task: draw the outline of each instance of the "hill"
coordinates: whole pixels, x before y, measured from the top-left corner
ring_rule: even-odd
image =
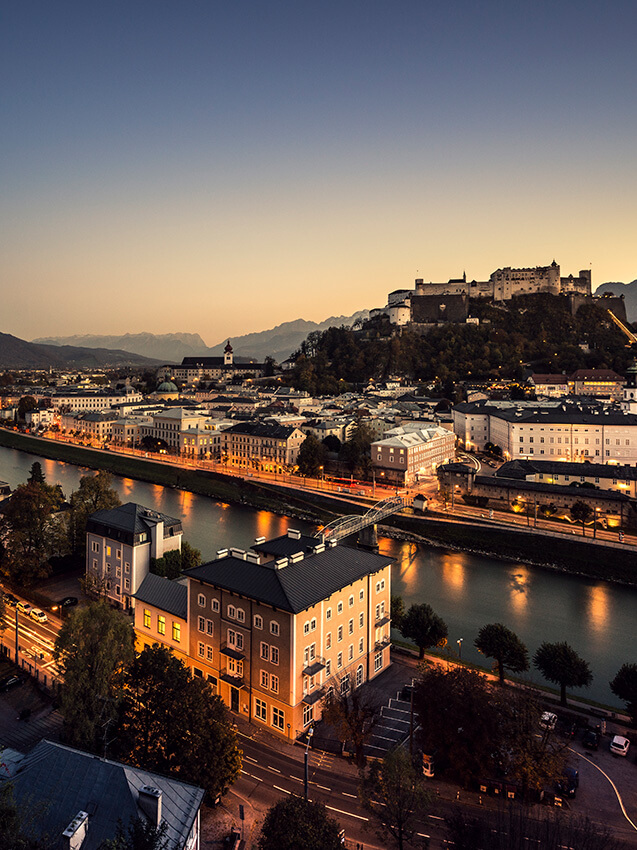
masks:
[[[99,368],[128,366],[145,367],[157,365],[156,361],[130,352],[119,350],[98,349],[65,345],[51,345],[31,343],[8,334],[0,333],[0,368],[8,369],[89,368]]]
[[[595,294],[600,295],[607,292],[611,292],[616,295],[623,295],[624,297],[627,320],[631,323],[637,321],[637,279],[630,283],[608,282],[602,284],[596,289]]]
[[[145,357],[149,357],[169,363],[178,363],[186,356],[217,356],[222,354],[227,341],[227,337],[212,347],[207,347],[199,334],[180,332],[160,335],[149,333],[114,335],[86,335],[66,337],[48,337],[35,339],[33,344],[87,346],[93,349],[123,349]],[[233,349],[236,358],[255,358],[261,362],[268,355],[280,362],[297,350],[310,332],[323,331],[330,327],[351,326],[358,320],[366,320],[370,312],[364,310],[347,317],[331,317],[319,323],[299,319],[281,324],[271,329],[231,338]]]

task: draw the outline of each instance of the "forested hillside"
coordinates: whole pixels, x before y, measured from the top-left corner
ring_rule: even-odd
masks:
[[[292,375],[293,385],[314,394],[329,394],[345,389],[346,385],[402,375],[420,382],[445,385],[465,379],[520,378],[525,367],[544,373],[570,373],[579,368],[610,368],[623,373],[632,354],[623,335],[610,321],[606,312],[593,303],[582,306],[574,318],[565,299],[550,294],[518,297],[505,306],[476,302],[471,303],[471,315],[480,317],[480,324],[449,324],[437,327],[422,335],[406,327],[400,333],[383,318],[370,320],[359,330],[331,328],[322,333],[311,334],[301,346]]]

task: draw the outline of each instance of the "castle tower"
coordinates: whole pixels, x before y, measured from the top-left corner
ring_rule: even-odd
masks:
[[[623,396],[622,407],[626,412],[633,413],[637,413],[637,359],[633,359],[627,369],[625,375],[626,379],[626,383],[623,390]]]
[[[229,339],[224,349],[224,365],[229,366],[233,365],[233,350]]]

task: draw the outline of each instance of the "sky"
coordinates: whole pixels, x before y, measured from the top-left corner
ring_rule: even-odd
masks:
[[[463,274],[482,281],[498,267],[547,265],[555,258],[565,275],[592,267],[593,284],[637,279],[637,63],[635,59],[637,5],[634,1],[490,0],[251,0],[76,0],[0,0],[0,331],[24,338],[91,333],[198,332],[208,345],[298,318],[316,321],[384,305],[388,291],[410,287],[416,277],[439,282]]]

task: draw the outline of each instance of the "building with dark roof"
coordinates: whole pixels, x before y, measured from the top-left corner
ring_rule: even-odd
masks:
[[[300,448],[305,439],[305,434],[297,427],[281,425],[276,423],[247,421],[238,423],[221,431],[222,455],[230,466],[249,467],[254,466],[267,471],[279,471],[282,467],[295,465]]]
[[[187,570],[188,592],[187,640],[188,664],[194,675],[206,677],[231,710],[291,740],[299,736],[319,714],[328,689],[355,687],[375,677],[389,665],[391,577],[391,562],[389,557],[341,545],[325,544],[321,540],[290,529],[286,535],[269,541],[259,537],[249,552],[235,548],[219,550],[215,560]],[[177,621],[184,602],[174,582],[166,582],[163,592],[153,576],[138,592],[134,626],[141,643],[154,642],[158,615],[164,617],[166,626]]]
[[[181,549],[182,529],[181,520],[133,503],[127,503],[113,509],[97,511],[89,517],[86,533],[86,574],[89,581],[103,587],[110,601],[125,609],[134,608],[134,598],[142,582],[149,572],[150,558],[162,558],[167,551]]]
[[[136,630],[137,648],[140,653],[147,646],[158,644],[172,651],[186,666],[190,666],[189,651],[188,608],[188,579],[168,580],[152,573],[148,573],[135,594],[135,607],[136,621],[140,628]]]
[[[132,819],[138,819],[157,827],[164,824],[166,841],[173,850],[198,850],[200,843],[200,809],[205,791],[199,787],[52,742],[44,739],[17,764],[10,782],[17,805],[26,808],[30,819],[28,824],[39,836],[48,838],[46,846],[54,850],[99,850],[105,842],[115,838],[119,822],[126,830]]]

